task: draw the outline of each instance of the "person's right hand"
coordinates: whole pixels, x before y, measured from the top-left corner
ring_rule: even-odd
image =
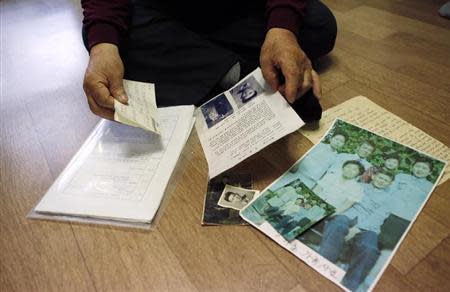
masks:
[[[118,51],[118,47],[115,44],[101,43],[92,47],[90,53],[90,58],[88,66],[86,70],[83,85],[84,90],[87,97],[90,109],[95,114],[106,119],[114,120],[114,99],[115,99],[126,105],[128,100],[123,87],[123,81],[124,67]]]
[[[311,62],[301,48],[294,33],[286,29],[280,28],[271,28],[266,34],[264,42],[261,48],[260,59],[261,70],[264,78],[274,91],[279,91],[285,97],[288,102],[292,104],[302,95],[312,88],[315,96],[320,98],[322,94],[319,75],[312,68]],[[280,74],[285,78],[280,78]]]

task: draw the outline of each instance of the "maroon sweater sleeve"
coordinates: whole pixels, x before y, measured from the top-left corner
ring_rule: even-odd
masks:
[[[87,35],[88,46],[90,50],[96,44],[105,42],[119,45],[128,28],[131,7],[130,4],[130,0],[81,0],[81,4],[83,9],[83,13],[84,17],[83,22],[83,28]]]
[[[287,29],[298,35],[298,31],[301,23],[302,16],[304,15],[306,6],[306,0],[267,0],[266,5],[267,26],[267,30],[277,27]]]

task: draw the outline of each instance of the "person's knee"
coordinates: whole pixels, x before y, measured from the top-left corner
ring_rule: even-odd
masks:
[[[337,23],[334,15],[330,12],[329,22],[325,25],[324,30],[324,39],[325,37],[324,44],[324,48],[323,55],[325,55],[331,52],[334,48],[336,40],[337,34]]]
[[[337,25],[336,18],[328,7],[321,2],[316,0],[309,1],[307,10],[302,27],[299,32],[299,43],[309,58],[316,59],[331,52],[334,48],[337,35]]]
[[[327,54],[331,52],[334,48],[336,40],[337,34],[337,23],[336,19],[334,15],[328,7],[323,8],[323,17],[325,21],[322,22],[322,26],[320,28],[320,33],[319,31],[320,37],[319,36],[320,44],[320,51],[319,55],[322,56]]]

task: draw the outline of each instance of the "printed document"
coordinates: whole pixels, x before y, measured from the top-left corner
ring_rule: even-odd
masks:
[[[170,177],[192,128],[194,106],[178,106],[158,109],[162,135],[158,135],[139,128],[130,127],[114,122],[102,120],[69,164],[64,170],[35,208],[35,213],[59,215],[67,215],[133,222],[150,223],[158,209]]]
[[[160,134],[159,126],[157,120],[157,110],[155,96],[154,84],[150,83],[146,83],[128,80],[123,81],[125,91],[128,97],[128,105],[125,105],[114,99],[114,105],[115,109],[114,120],[127,125],[140,128]]]
[[[245,159],[258,152],[265,147],[286,135],[300,128],[305,124],[279,92],[273,92],[265,81],[259,68],[258,68],[229,90],[222,93],[200,106],[195,112],[196,120],[196,129],[208,163],[210,178],[213,178],[236,165]]]

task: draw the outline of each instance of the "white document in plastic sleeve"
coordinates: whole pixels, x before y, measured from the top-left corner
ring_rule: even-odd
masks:
[[[304,123],[279,92],[274,92],[265,81],[259,68],[247,76],[234,87],[215,97],[197,108],[195,113],[196,119],[195,125],[208,163],[210,179],[227,170],[286,135],[299,129]]]
[[[155,94],[154,84],[127,80],[123,81],[125,91],[128,97],[128,105],[125,105],[114,99],[114,105],[115,109],[114,120],[130,126],[142,128],[146,130],[160,134],[159,125],[157,119],[157,110]]]
[[[167,184],[191,130],[194,110],[194,106],[179,106],[158,109],[162,135],[157,134],[105,120],[100,122],[80,149],[35,208],[36,213],[90,217],[124,221],[150,223],[156,214],[164,194]]]

